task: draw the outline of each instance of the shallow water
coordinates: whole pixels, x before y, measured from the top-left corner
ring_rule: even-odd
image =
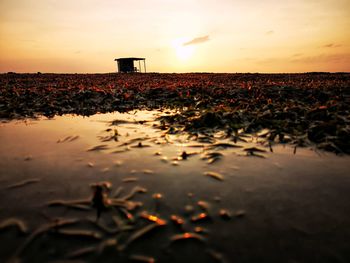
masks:
[[[95,210],[81,211],[64,207],[52,207],[47,203],[57,200],[91,199],[92,193],[91,184],[103,181],[112,182],[111,196],[120,186],[122,196],[127,195],[136,185],[147,189],[147,193],[138,193],[131,199],[143,203],[137,211],[131,211],[137,222],[131,225],[140,232],[145,223],[139,213],[143,211],[167,221],[166,225],[130,242],[133,233],[126,233],[117,237],[124,245],[130,243],[122,253],[107,248],[100,254],[95,252],[77,258],[95,262],[108,262],[117,256],[120,261],[141,257],[153,257],[161,262],[181,262],[192,260],[196,250],[202,262],[228,261],[251,262],[295,261],[300,262],[328,262],[332,260],[349,260],[350,214],[349,172],[350,158],[308,149],[299,149],[293,154],[294,149],[286,145],[273,146],[273,152],[257,143],[255,138],[249,138],[248,143],[239,142],[235,144],[218,133],[211,137],[212,143],[203,142],[208,138],[188,138],[188,134],[176,135],[165,135],[164,131],[156,127],[155,117],[165,113],[156,111],[139,111],[128,113],[98,114],[90,117],[72,116],[61,116],[50,119],[15,121],[0,124],[0,180],[2,189],[0,193],[0,222],[9,218],[17,218],[26,223],[31,232],[55,218],[74,218],[95,220]],[[89,247],[96,248],[102,241],[81,239],[67,244],[64,234],[59,237],[39,237],[17,256],[27,261],[43,262],[69,258],[66,253]],[[28,236],[19,235],[13,228],[3,228],[0,233],[1,248],[0,259],[9,259]],[[201,226],[205,243],[199,238],[177,238],[179,233],[194,233]],[[100,221],[110,226],[114,211],[102,212]],[[171,215],[182,216],[186,222],[181,226],[171,222]],[[257,147],[265,152],[248,155],[244,148]],[[106,234],[101,240],[106,240],[112,237]],[[220,215],[222,208],[227,212],[224,216]],[[41,253],[43,246],[48,249]]]

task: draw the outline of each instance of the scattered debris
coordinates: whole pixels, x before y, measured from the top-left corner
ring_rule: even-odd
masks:
[[[140,217],[156,223],[159,225],[166,225],[167,223],[167,221],[156,216],[148,213],[149,212],[144,211],[140,213]]]
[[[119,245],[118,248],[119,251],[124,251],[131,243],[145,235],[150,232],[156,228],[160,226],[164,226],[165,224],[152,223],[138,230],[131,235],[124,243]]]
[[[138,181],[138,178],[134,177],[128,177],[123,179],[122,178],[122,182],[127,183],[131,182],[135,182]]]
[[[96,208],[97,218],[96,216],[97,220],[98,220],[103,210],[104,210],[109,206],[111,202],[108,198],[107,192],[111,189],[112,184],[109,182],[104,181],[99,183],[93,184],[90,186],[92,187],[94,191],[93,196],[91,201],[92,203],[92,207]]]
[[[78,135],[74,135],[76,136],[68,136],[62,139],[58,139],[57,142],[58,143],[71,142],[76,140],[81,137]]]
[[[34,158],[33,157],[32,155],[27,155],[29,156],[24,157],[24,161],[30,161]]]
[[[61,235],[66,236],[69,238],[77,237],[80,238],[97,240],[101,240],[102,236],[100,233],[94,231],[80,230],[64,229],[60,229],[56,231],[53,233]]]
[[[153,199],[158,200],[163,198],[163,195],[160,193],[154,193],[152,196]]]
[[[224,180],[224,178],[222,174],[216,172],[208,171],[209,172],[204,172],[204,175],[211,177],[217,180],[222,181]]]
[[[98,145],[90,148],[86,151],[100,151],[109,149],[108,145],[102,144],[104,145]]]
[[[17,188],[25,186],[31,184],[36,183],[41,181],[41,179],[37,178],[33,178],[31,179],[24,180],[22,181],[8,186],[5,188],[10,189]]]
[[[194,229],[194,232],[197,233],[202,234],[200,233],[204,234],[208,232],[207,230],[202,227],[198,226],[197,225]]]
[[[117,76],[112,74],[1,74],[0,79],[0,102],[0,117],[7,119],[30,117],[41,115],[51,118],[58,114],[79,114],[87,116],[100,112],[125,111],[133,109],[168,107],[180,109],[159,117],[160,127],[167,134],[177,134],[184,131],[192,133],[202,144],[215,144],[215,138],[209,132],[225,131],[226,137],[235,142],[246,141],[245,134],[255,135],[264,143],[293,143],[299,138],[304,137],[303,141],[307,146],[324,144],[321,149],[338,153],[350,154],[348,119],[349,106],[348,95],[349,78],[347,73],[328,74],[324,73],[288,74],[196,74],[188,73],[186,74],[145,74],[141,76],[130,74],[121,74]],[[125,123],[143,124],[148,121],[115,120],[109,125],[121,125]],[[110,138],[118,139],[119,131],[111,128],[105,131],[113,133]],[[58,140],[58,143],[74,140],[76,136],[72,135]],[[214,146],[213,150],[234,146],[227,144]],[[140,139],[136,147],[146,147]]]
[[[131,255],[129,258],[130,261],[135,262],[151,263],[155,263],[156,262],[154,258],[152,257],[150,257],[142,255]]]
[[[184,219],[179,216],[175,215],[171,215],[170,218],[171,220],[175,225],[182,226],[184,223],[185,222]]]
[[[235,212],[234,215],[236,217],[242,217],[246,215],[246,214],[245,210],[239,210]]]
[[[0,222],[0,231],[4,231],[3,230],[8,228],[13,227],[17,228],[21,234],[27,234],[28,232],[28,227],[25,222],[19,219],[15,218],[9,218]]]
[[[192,239],[197,240],[201,242],[206,242],[206,239],[201,235],[196,233],[190,232],[186,232],[182,234],[177,234],[172,236],[171,238],[171,242],[173,242],[185,240]]]
[[[192,216],[191,219],[192,222],[204,221],[210,219],[210,218],[207,213],[202,212],[202,213]]]
[[[224,209],[220,209],[219,214],[222,219],[228,220],[232,218],[232,216],[230,212],[228,210]]]
[[[208,202],[204,201],[198,201],[197,204],[203,211],[208,212],[208,210],[210,206]]]
[[[223,156],[223,154],[219,152],[205,152],[202,156],[202,160],[207,160],[208,165],[209,164],[213,164],[215,162],[219,161]]]

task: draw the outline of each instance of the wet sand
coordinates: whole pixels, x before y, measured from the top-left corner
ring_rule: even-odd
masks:
[[[287,145],[273,145],[273,152],[256,142],[256,138],[248,137],[246,142],[232,142],[219,133],[212,136],[188,140],[186,135],[170,135],[154,126],[154,118],[161,113],[154,111],[139,111],[127,114],[98,114],[91,117],[68,116],[37,120],[15,121],[0,124],[0,181],[1,185],[0,198],[0,258],[2,262],[20,259],[24,262],[60,262],[70,260],[74,262],[153,262],[258,262],[350,262],[350,197],[349,156],[340,156],[308,148],[298,148],[295,154],[293,148]],[[116,199],[127,196],[136,186],[140,191],[130,198],[136,209],[121,209],[117,207],[107,207],[96,222],[96,210],[90,203],[94,192],[91,185],[103,181],[111,182],[112,188],[104,193],[111,199],[120,192]],[[177,221],[170,215],[176,215],[185,222]],[[252,146],[264,151],[248,150]],[[88,200],[80,203],[71,200]],[[109,232],[102,225],[113,231]]]

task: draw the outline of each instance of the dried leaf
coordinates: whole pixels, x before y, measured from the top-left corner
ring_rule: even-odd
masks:
[[[171,238],[171,242],[186,240],[191,239],[197,240],[201,242],[206,242],[206,239],[201,235],[196,233],[190,232],[186,232],[182,234],[177,234],[172,236]]]
[[[152,257],[141,255],[131,255],[129,258],[129,260],[137,262],[151,263],[155,263],[155,259]]]
[[[86,151],[98,151],[105,150],[109,149],[108,145],[104,144],[102,145],[98,145],[90,148]]]
[[[29,179],[13,184],[6,187],[8,189],[19,188],[17,187],[27,186],[25,185],[36,183],[41,181],[41,179],[37,178],[31,178],[33,179]]]
[[[23,234],[29,233],[28,232],[28,228],[25,222],[19,219],[15,218],[9,218],[0,222],[0,231],[7,228],[11,227],[15,227]]]
[[[138,230],[131,235],[124,243],[124,244],[119,245],[118,249],[121,251],[125,250],[131,243],[147,234],[156,228],[160,226],[164,226],[162,224],[154,223],[152,223]]]
[[[216,172],[208,171],[209,172],[204,172],[204,175],[211,177],[217,180],[222,181],[224,180],[224,178],[222,174]]]

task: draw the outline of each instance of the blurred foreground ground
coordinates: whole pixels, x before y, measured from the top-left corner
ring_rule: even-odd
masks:
[[[198,132],[182,130],[186,125],[159,121],[159,115],[174,116],[174,111],[134,111],[123,114],[117,113],[99,114],[88,117],[67,115],[60,117],[5,121],[0,124],[0,244],[0,261],[45,262],[284,262],[350,262],[350,196],[349,157],[319,150],[314,146],[302,148],[286,143],[271,141],[267,144],[264,135],[243,132],[228,134],[227,129],[202,129]],[[91,205],[95,185],[101,182],[108,185],[105,191],[106,204],[100,218],[96,222],[96,208]]]

